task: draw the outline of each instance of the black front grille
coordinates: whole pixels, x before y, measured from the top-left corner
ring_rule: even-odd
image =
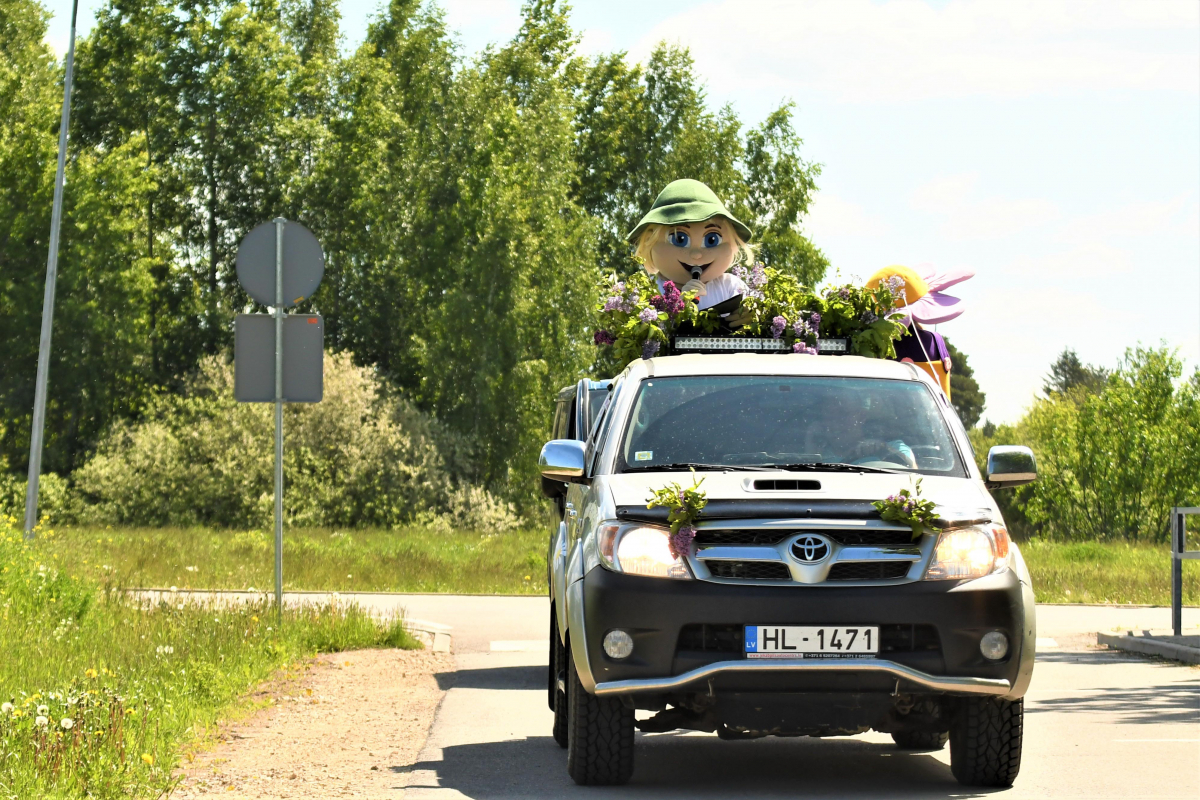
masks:
[[[743,529],[726,530],[718,529],[700,529],[694,539],[698,546],[712,545],[774,545],[792,536],[804,533],[812,533],[821,535],[844,546],[904,546],[913,544],[913,538],[909,530],[781,530]]]
[[[723,560],[710,560],[704,562],[714,578],[745,580],[784,581],[791,580],[791,575],[787,566],[780,562],[738,561]]]
[[[937,630],[933,625],[881,625],[879,635],[880,653],[940,651],[940,642]]]
[[[697,532],[694,542],[699,546],[712,545],[774,545],[797,532],[789,530],[757,530],[753,529],[731,530],[722,530],[702,529]]]
[[[900,579],[906,576],[911,566],[911,562],[892,561],[894,562],[854,562],[833,564],[826,581],[876,581]]]
[[[721,625],[701,624],[688,624],[681,629],[677,645],[677,651],[702,651],[732,653],[739,653],[743,651],[743,626],[726,624]]]
[[[824,530],[817,532],[845,546],[898,546],[909,545],[913,544],[913,538],[910,530],[840,530],[834,531]]]

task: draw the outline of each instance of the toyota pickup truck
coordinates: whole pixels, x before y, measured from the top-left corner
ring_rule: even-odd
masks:
[[[710,731],[727,740],[775,736],[848,736],[873,730],[890,734],[899,748],[933,750],[949,745],[952,773],[963,785],[1011,786],[1020,768],[1024,697],[1034,667],[1035,611],[1029,572],[988,490],[1036,480],[1034,455],[1024,447],[994,447],[980,475],[966,432],[941,390],[911,364],[857,357],[739,353],[678,355],[635,361],[611,382],[584,382],[562,393],[554,436],[539,455],[544,492],[555,499],[561,516],[549,542],[550,632],[547,690],[556,741],[566,749],[568,773],[579,784],[622,784],[634,774],[635,732]],[[666,507],[647,507],[650,494],[675,482],[686,489],[698,480],[708,499],[686,553],[672,554]],[[885,521],[872,502],[918,487],[923,498],[936,502],[936,520],[924,527]]]

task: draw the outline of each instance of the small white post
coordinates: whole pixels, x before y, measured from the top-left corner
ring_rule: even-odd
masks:
[[[284,304],[283,297],[283,247],[285,219],[276,217],[276,248],[275,317],[275,470],[274,478],[275,522],[275,596],[277,623],[281,625],[282,605],[283,533],[283,343]]]

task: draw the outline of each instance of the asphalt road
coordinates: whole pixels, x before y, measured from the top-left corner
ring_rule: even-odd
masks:
[[[545,637],[549,610],[545,599],[413,595],[396,599],[415,617],[451,625],[458,671],[443,678],[448,691],[404,796],[413,800],[450,800],[454,798],[550,798],[603,795],[622,798],[849,797],[971,798],[991,793],[964,789],[950,775],[947,750],[933,754],[901,753],[885,734],[823,739],[775,739],[729,742],[701,733],[638,734],[633,782],[622,788],[579,788],[571,782],[565,771],[565,753],[550,738],[552,718],[545,701]],[[1014,788],[998,793],[1007,798],[1200,798],[1200,669],[1097,650],[1090,646],[1097,630],[1168,627],[1168,609],[1146,609],[1039,606],[1039,659],[1026,705],[1026,733],[1022,772]],[[1185,624],[1200,624],[1200,610],[1188,609]]]
[[[450,800],[454,798],[551,798],[603,795],[622,798],[729,798],[741,797],[870,798],[959,798],[998,794],[1008,798],[1200,798],[1200,669],[1095,648],[1095,631],[1158,629],[1169,627],[1169,609],[1062,606],[1038,606],[1038,662],[1026,704],[1026,729],[1022,771],[1013,789],[989,792],[961,788],[950,774],[947,751],[915,754],[898,751],[887,735],[871,733],[853,737],[778,739],[727,742],[705,733],[637,734],[636,768],[631,784],[618,788],[576,788],[565,771],[565,753],[550,738],[552,717],[545,700],[546,633],[549,610],[545,598],[366,594],[341,596],[386,614],[400,611],[451,632],[457,670],[438,677],[446,693],[425,747],[402,793],[411,800]],[[1185,627],[1200,626],[1200,609],[1185,609]],[[287,602],[320,601],[322,595],[287,595]]]

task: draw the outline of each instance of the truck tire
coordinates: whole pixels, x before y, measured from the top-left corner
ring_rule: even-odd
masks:
[[[931,731],[903,731],[891,733],[894,742],[900,749],[911,750],[936,751],[944,748],[950,736],[947,732]]]
[[[973,697],[960,700],[950,731],[951,768],[956,780],[965,785],[1006,787],[1012,785],[1019,772],[1023,737],[1023,700],[1010,701],[991,697]]]
[[[583,687],[579,679],[573,658],[568,658],[568,692],[569,698],[567,764],[569,774],[577,785],[620,785],[628,782],[633,772],[634,758],[634,711],[615,698],[602,698],[589,694]]]
[[[564,748],[568,747],[568,699],[566,689],[566,664],[568,659],[566,649],[558,633],[556,618],[552,607],[550,627],[550,695],[551,707],[554,713],[553,730],[553,738],[560,747]]]

